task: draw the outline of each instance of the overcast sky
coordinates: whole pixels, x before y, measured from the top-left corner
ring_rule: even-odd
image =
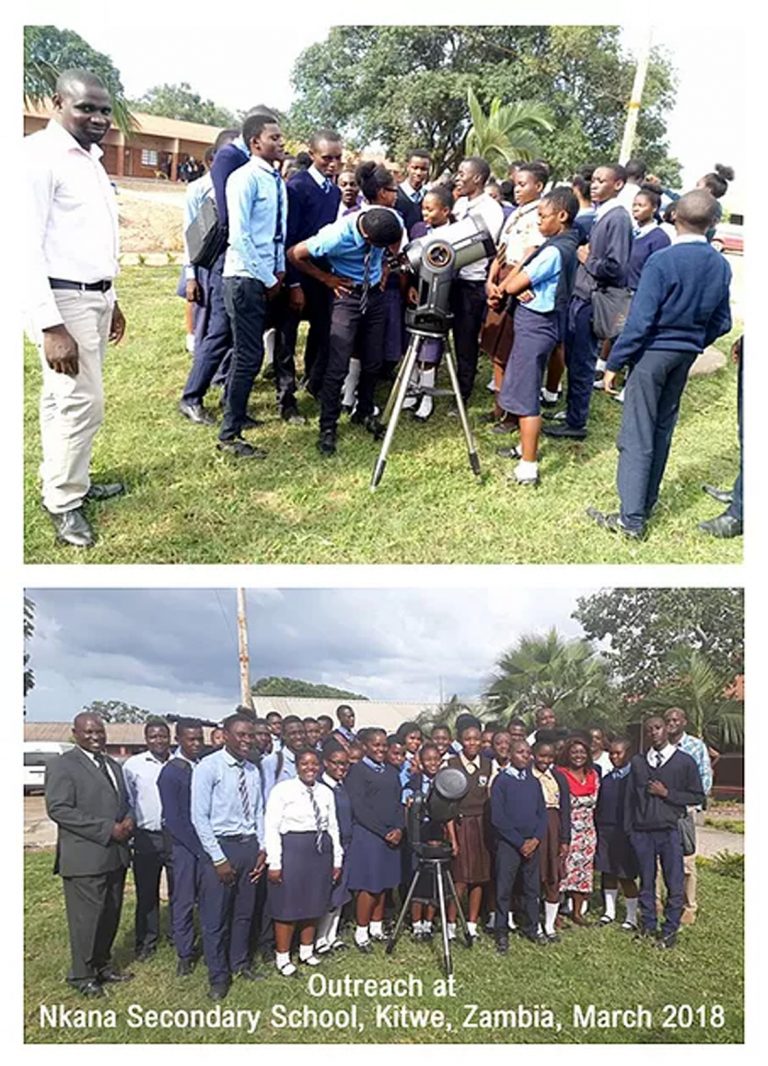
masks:
[[[501,589],[311,589],[249,590],[247,596],[252,680],[264,675],[289,676],[340,687],[377,699],[438,701],[441,683],[446,698],[455,692],[468,699],[480,693],[498,655],[524,632],[545,632],[554,625],[566,637],[581,636],[580,626],[570,618],[578,597],[595,589],[516,587],[513,592]],[[119,699],[157,713],[191,713],[218,719],[240,701],[234,589],[29,589],[36,606],[35,635],[28,647],[37,685],[27,700],[27,720],[65,720],[94,699]]]
[[[239,5],[231,7],[231,34],[221,11],[214,9],[197,19],[191,14],[199,7],[174,7],[172,23],[166,10],[142,0],[114,8],[54,0],[25,3],[22,16],[27,23],[50,23],[79,32],[95,49],[107,53],[120,71],[128,96],[138,97],[153,85],[186,81],[201,95],[235,111],[263,101],[287,110],[293,96],[289,77],[296,58],[310,43],[324,39],[331,23],[322,15],[330,6],[312,2],[289,11],[301,11],[301,18],[277,20],[269,11],[279,10],[279,5],[262,4],[253,7],[252,22]],[[746,164],[742,108],[733,104],[744,99],[745,63],[739,61],[741,33],[730,39],[724,8],[717,11],[717,25],[686,19],[676,26],[667,9],[616,0],[609,4],[596,0],[586,8],[554,0],[530,12],[553,23],[583,21],[623,24],[625,45],[632,53],[649,30],[643,20],[658,12],[659,23],[653,27],[653,42],[666,47],[679,73],[678,99],[667,121],[671,150],[683,163],[683,185],[691,185],[718,161],[733,166],[738,176]],[[448,1],[436,9],[419,5],[419,14],[432,22],[465,22],[475,11]],[[413,20],[414,5],[392,0],[374,16],[398,22]],[[510,7],[495,0],[486,0],[479,15],[486,24],[509,21]],[[737,26],[740,0],[727,8]],[[339,20],[354,13],[337,7]]]

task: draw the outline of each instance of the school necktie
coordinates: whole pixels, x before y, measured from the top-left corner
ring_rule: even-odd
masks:
[[[313,811],[315,821],[316,833],[315,847],[319,854],[322,850],[322,844],[323,826],[321,812],[315,797],[313,788],[308,786],[307,791]]]
[[[332,183],[328,177],[325,177],[322,186],[323,192],[326,194],[330,193],[332,187]]]
[[[363,276],[360,301],[360,314],[365,315],[368,304],[368,297],[370,286],[371,262],[372,246],[368,245],[364,260],[363,269]]]
[[[245,762],[237,762],[238,774],[238,790],[241,802],[243,816],[246,826],[250,826],[252,821],[245,769]]]
[[[279,248],[283,241],[282,223],[283,215],[282,190],[282,178],[277,170],[273,170],[272,172],[276,182],[276,193],[277,199],[276,220],[274,240],[274,272],[277,274],[279,258]]]
[[[660,751],[656,751],[654,754],[655,764],[656,768],[659,769],[661,768],[663,760],[662,755]]]
[[[414,191],[411,198],[414,203],[419,204],[421,203],[423,197],[423,193],[420,189],[416,191]]]
[[[108,769],[105,757],[103,753],[96,753],[94,756],[100,771],[107,780],[110,786],[115,793],[117,792],[116,786]]]

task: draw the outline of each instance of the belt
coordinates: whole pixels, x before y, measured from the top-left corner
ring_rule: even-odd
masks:
[[[217,836],[217,840],[235,841],[245,843],[257,839],[257,834],[236,834],[232,835],[221,835]]]
[[[104,280],[91,283],[85,283],[69,280],[54,278],[48,278],[49,284],[52,289],[107,292],[112,286],[112,280]]]

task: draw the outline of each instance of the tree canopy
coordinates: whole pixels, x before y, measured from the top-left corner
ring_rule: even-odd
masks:
[[[743,590],[736,588],[621,588],[604,590],[578,600],[573,616],[582,626],[588,639],[609,642],[604,652],[613,673],[625,694],[632,697],[643,696],[661,684],[674,679],[677,671],[676,660],[670,653],[675,649],[701,652],[718,675],[727,675],[731,681],[743,670]]]
[[[486,113],[495,97],[508,106],[524,100],[547,109],[554,129],[540,138],[541,153],[558,177],[567,177],[579,164],[617,159],[635,65],[621,50],[619,26],[496,26],[349,26],[333,28],[326,39],[303,50],[291,76],[297,94],[290,115],[292,131],[307,137],[316,127],[335,126],[341,130],[350,146],[358,148],[379,140],[389,155],[403,160],[414,146],[432,150],[436,169],[455,168],[464,153],[464,142],[471,123],[467,95],[471,88]],[[668,182],[678,179],[679,163],[668,156],[664,121],[674,99],[675,77],[671,62],[659,49],[653,50],[633,154],[644,156],[651,170]]]
[[[210,100],[204,100],[186,81],[179,84],[165,84],[152,87],[136,100],[131,101],[131,105],[138,111],[184,121],[225,128],[239,127],[240,123],[236,115],[232,112]]]
[[[368,700],[366,696],[329,685],[312,683],[304,680],[291,678],[270,676],[258,679],[250,688],[254,696],[285,696],[332,699],[343,699]]]
[[[131,705],[119,700],[95,700],[83,706],[82,710],[90,713],[97,714],[107,723],[143,723],[152,716],[151,712],[135,705]]]

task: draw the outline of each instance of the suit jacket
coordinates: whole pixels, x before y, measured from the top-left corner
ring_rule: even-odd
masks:
[[[130,808],[124,777],[119,763],[107,756],[106,760],[118,787],[117,793],[99,769],[78,746],[51,761],[46,773],[46,804],[48,815],[59,827],[54,872],[66,877],[102,874],[130,865],[130,851],[126,843],[119,843],[111,838],[112,826],[129,812]]]

